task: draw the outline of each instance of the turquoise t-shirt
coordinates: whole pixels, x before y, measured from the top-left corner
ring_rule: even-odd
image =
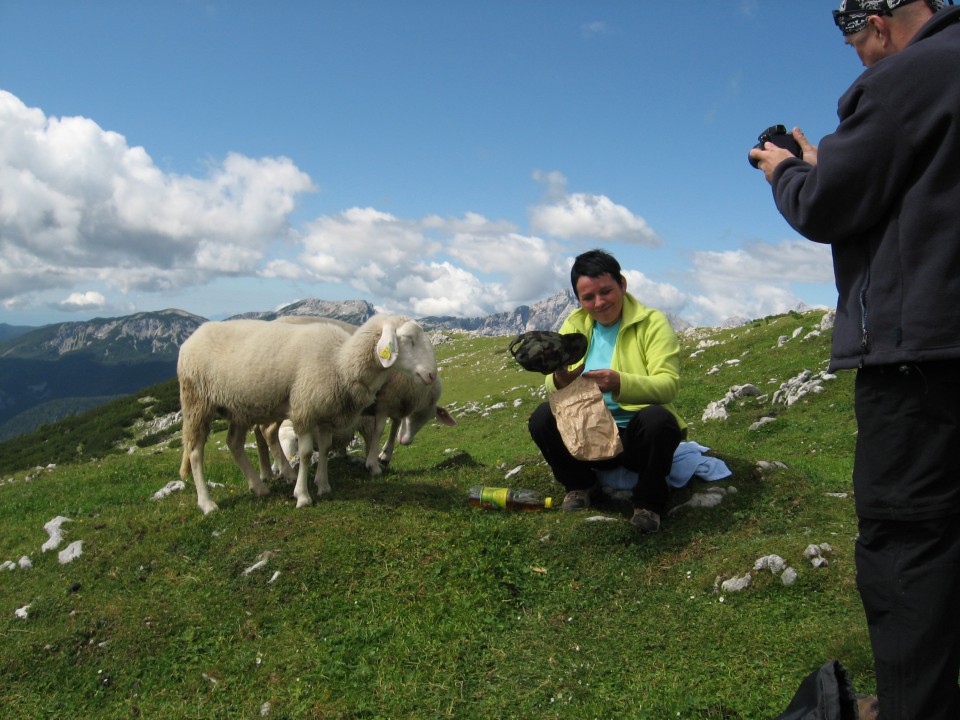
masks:
[[[606,327],[598,323],[594,324],[591,343],[585,361],[585,373],[591,370],[610,369],[614,350],[621,324],[620,319],[615,325]],[[613,399],[611,393],[605,392],[603,396],[607,407],[613,416],[618,426],[626,427],[634,414],[621,408]]]

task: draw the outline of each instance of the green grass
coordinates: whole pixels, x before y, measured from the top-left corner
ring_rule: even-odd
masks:
[[[618,505],[584,513],[507,513],[472,509],[464,502],[471,484],[513,484],[561,494],[527,434],[525,420],[542,397],[542,377],[519,370],[504,351],[509,339],[457,338],[438,347],[447,403],[459,423],[455,427],[427,426],[411,447],[399,448],[386,475],[372,480],[349,458],[331,461],[332,498],[298,510],[289,487],[276,480],[267,499],[252,497],[217,434],[208,445],[207,472],[220,512],[202,516],[192,487],[155,502],[151,495],[178,475],[179,450],[156,447],[33,473],[18,472],[0,488],[0,561],[30,555],[35,567],[0,572],[0,700],[6,716],[22,718],[255,718],[268,702],[270,718],[770,718],[783,711],[803,676],[833,657],[850,669],[858,690],[872,689],[869,643],[854,582],[853,551],[856,523],[849,491],[854,430],[850,374],[825,382],[825,391],[789,407],[770,407],[774,389],[804,369],[824,370],[829,336],[777,345],[777,338],[819,321],[818,313],[770,318],[708,335],[721,343],[690,358],[699,338],[684,336],[681,412],[691,423],[690,438],[712,448],[735,472],[722,486],[738,488],[716,508],[681,508],[654,536],[635,536]],[[757,557],[781,554],[800,574],[789,588],[767,571],[754,572],[752,585],[739,593],[715,592],[718,580],[750,572]],[[83,555],[65,566],[39,548],[47,538],[42,525],[57,515],[70,517],[64,543],[83,540]],[[703,408],[735,385],[750,382],[770,393],[730,407],[727,421],[702,423]],[[801,556],[808,543],[831,544],[830,565],[816,570]],[[674,497],[678,504],[706,485],[697,481]],[[750,424],[773,411],[776,421],[751,432]],[[783,462],[787,467],[760,473],[759,460]],[[734,357],[742,362],[709,375],[709,369]],[[584,522],[601,511],[619,522]],[[268,552],[265,567],[243,573]],[[27,620],[13,613],[29,603]]]

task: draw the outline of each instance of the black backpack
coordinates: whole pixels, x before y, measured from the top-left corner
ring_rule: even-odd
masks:
[[[838,661],[834,660],[826,663],[803,680],[792,700],[784,712],[777,716],[774,720],[858,720],[857,698],[846,671]]]

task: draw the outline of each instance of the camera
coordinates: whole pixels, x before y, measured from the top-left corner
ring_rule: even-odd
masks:
[[[770,142],[777,146],[788,150],[793,153],[797,158],[802,157],[802,150],[793,136],[787,132],[786,127],[781,124],[777,124],[769,127],[760,134],[758,138],[759,142],[754,147],[761,150],[766,142]],[[754,168],[758,168],[758,160],[752,157],[748,157],[749,162]]]

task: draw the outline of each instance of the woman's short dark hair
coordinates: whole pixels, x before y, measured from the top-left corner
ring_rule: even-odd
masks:
[[[618,284],[622,285],[624,280],[621,271],[621,267],[617,260],[609,253],[601,249],[594,249],[583,253],[576,257],[571,269],[571,281],[575,296],[579,297],[577,290],[577,283],[580,277],[584,276],[596,279],[608,273]]]

